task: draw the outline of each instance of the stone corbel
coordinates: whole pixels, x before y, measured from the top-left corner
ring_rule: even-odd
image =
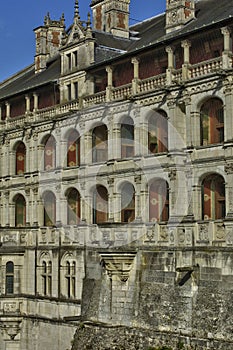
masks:
[[[101,263],[103,267],[111,279],[113,276],[117,276],[122,282],[126,282],[128,279],[133,265],[134,259],[136,255],[136,252],[127,252],[111,253],[103,252],[105,253],[100,253],[101,261]]]

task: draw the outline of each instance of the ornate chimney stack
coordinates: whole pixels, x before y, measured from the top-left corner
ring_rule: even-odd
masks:
[[[35,34],[36,38],[36,44],[35,67],[35,72],[37,73],[43,71],[46,67],[46,63],[48,59],[56,54],[60,49],[62,44],[62,40],[65,30],[64,15],[58,20],[51,20],[49,13],[48,13],[44,20],[44,25],[34,29]]]
[[[116,36],[125,38],[129,38],[129,10],[130,0],[92,0],[91,6],[93,11],[93,29],[94,29],[111,33]]]
[[[195,18],[195,0],[166,0],[166,33],[169,33],[176,30],[180,29],[187,23],[191,20]]]

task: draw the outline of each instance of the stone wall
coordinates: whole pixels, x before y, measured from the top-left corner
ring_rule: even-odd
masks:
[[[97,254],[89,252],[87,262],[87,273],[83,291],[83,320],[77,331],[72,350],[87,349],[99,350],[116,349],[141,349],[145,350],[154,349],[196,349],[229,350],[233,348],[233,254],[232,249],[206,248],[175,249],[145,250],[137,252],[127,280],[120,280],[119,271],[112,271],[111,275],[102,264],[97,263]]]

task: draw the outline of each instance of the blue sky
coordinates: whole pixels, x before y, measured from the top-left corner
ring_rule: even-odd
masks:
[[[33,29],[43,24],[44,17],[49,11],[51,19],[59,19],[63,12],[65,15],[65,21],[67,28],[72,22],[74,11],[74,6],[75,0],[23,0],[19,1],[13,0],[1,0],[0,11],[0,82],[33,62],[35,50],[35,42]],[[131,0],[130,11],[130,18],[138,20],[143,20],[165,11],[165,6],[166,0]],[[87,14],[90,9],[89,6],[91,0],[79,0],[79,4],[81,19],[86,20]],[[131,24],[136,23],[132,19]]]

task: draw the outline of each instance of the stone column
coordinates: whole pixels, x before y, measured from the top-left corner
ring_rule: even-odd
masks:
[[[142,211],[140,198],[141,190],[141,176],[139,173],[137,176],[136,174],[134,178],[135,184],[135,220],[138,221],[142,221],[142,214],[141,209]]]
[[[113,147],[112,158],[115,159],[120,159],[121,157],[121,124],[114,122],[113,125]]]
[[[38,109],[38,101],[39,97],[38,94],[34,93],[33,95],[34,101],[34,107],[33,111],[36,112]]]
[[[107,81],[106,96],[106,100],[107,102],[111,101],[112,97],[113,78],[113,70],[111,66],[107,66],[106,68],[107,76]]]
[[[138,93],[138,89],[139,73],[139,58],[138,60],[135,56],[133,59],[132,57],[131,63],[133,64],[134,70],[134,77],[132,81],[132,91],[133,95],[136,95]]]
[[[227,163],[225,166],[225,171],[227,175],[226,183],[225,188],[225,194],[226,212],[226,217],[232,219],[233,217],[233,163]]]
[[[180,222],[183,218],[187,216],[187,198],[188,196],[186,183],[185,172],[184,168],[178,166],[178,167],[171,168],[169,173],[170,183],[170,193],[169,202],[170,216],[170,220],[174,220]],[[178,157],[174,157],[173,161],[176,165],[179,161]]]
[[[9,210],[9,191],[5,191],[7,192],[4,192],[4,203],[3,201],[4,208],[4,214],[3,216],[4,220],[3,224],[4,226],[8,226],[10,225]]]
[[[200,112],[197,111],[197,110],[193,110],[189,113],[191,113],[191,124],[192,126],[191,131],[192,135],[192,139],[194,146],[200,146],[201,141],[200,134]],[[193,107],[193,106],[194,105],[190,106]]]
[[[232,142],[233,118],[233,112],[232,108],[233,104],[233,92],[232,85],[227,82],[225,83],[224,84],[224,93],[225,97],[224,110],[224,138],[225,142],[229,142],[230,141]]]
[[[197,220],[202,220],[202,213],[201,190],[201,185],[197,184],[195,185],[193,185],[193,207],[194,219]]]
[[[9,166],[9,175],[15,175],[16,170],[15,167],[15,158],[16,154],[14,150],[10,150],[8,154],[9,154],[9,160],[8,158]]]
[[[31,226],[32,220],[32,204],[33,206],[32,195],[31,190],[27,188],[25,191],[26,197],[26,226]]]
[[[188,80],[190,76],[189,74],[190,60],[190,49],[191,45],[190,41],[186,40],[185,40],[181,42],[181,46],[184,50],[184,62],[182,66],[182,80]]]
[[[56,150],[55,155],[56,153],[55,165],[55,169],[59,168],[60,169],[62,165],[62,162],[61,157],[63,156],[61,152],[61,130],[58,128],[57,127],[55,131],[56,137],[55,136],[56,142]]]
[[[168,126],[168,150],[171,151],[177,149],[176,138],[176,130],[174,126],[175,124],[175,117],[176,101],[173,99],[169,99],[171,100],[168,100],[167,104],[169,108],[169,112],[168,119],[169,119]]]
[[[166,51],[168,55],[168,67],[166,71],[166,73],[167,85],[171,85],[172,83],[172,76],[174,68],[174,51],[173,47],[169,46],[167,48],[166,46]]]
[[[115,192],[113,194],[113,200],[114,206],[113,204],[114,218],[114,222],[121,222],[121,193]]]
[[[26,108],[25,109],[26,113],[29,113],[30,111],[30,96],[29,95],[25,95],[25,101],[26,107],[25,105]]]
[[[85,139],[84,140],[85,145],[84,146],[84,153],[85,157],[84,160],[84,164],[91,164],[92,162],[92,131],[87,131],[84,136]]]
[[[84,165],[86,164],[85,153],[85,122],[82,122],[80,125],[81,130],[80,137],[80,166]]]
[[[139,134],[140,150],[140,154],[143,155],[148,155],[149,152],[148,147],[148,121],[147,123],[144,119],[139,125]]]
[[[108,154],[107,158],[108,160],[112,160],[113,159],[114,147],[113,143],[114,143],[113,126],[113,116],[111,113],[108,118],[107,130],[108,136]]]
[[[38,189],[35,187],[33,187],[31,193],[32,206],[31,215],[31,221],[33,226],[37,226],[38,225],[37,210],[37,203]]]
[[[9,119],[10,117],[10,103],[8,102],[5,103],[6,107],[6,119]]]
[[[140,136],[141,134],[140,125],[136,120],[134,127],[134,155],[136,156],[140,156],[141,154],[141,141]]]
[[[108,180],[108,221],[110,222],[114,222],[114,195],[113,197],[114,189],[114,179],[113,177],[109,177]]]
[[[188,95],[187,94],[184,98],[185,111],[186,125],[186,144],[187,148],[189,148],[193,147],[193,128],[191,114],[192,105],[191,102],[191,97]]]
[[[42,198],[41,199],[40,194],[38,191],[37,196],[37,218],[36,222],[38,223],[38,226],[44,226],[44,204]]]
[[[44,145],[38,144],[37,147],[37,149],[35,153],[37,154],[37,163],[38,161],[37,167],[38,171],[44,170]]]
[[[232,67],[232,57],[231,40],[231,31],[229,27],[224,27],[222,28],[221,29],[221,33],[223,34],[224,38],[224,50],[222,54],[222,63],[223,69],[228,69]]]

